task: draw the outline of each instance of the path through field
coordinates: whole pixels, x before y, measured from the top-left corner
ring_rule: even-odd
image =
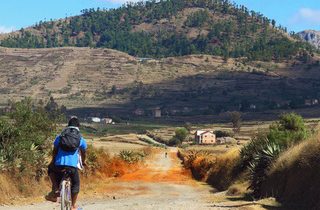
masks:
[[[117,210],[128,209],[144,210],[149,209],[169,209],[176,210],[183,209],[202,210],[211,209],[215,210],[240,209],[251,209],[248,203],[243,205],[238,203],[220,203],[216,206],[213,201],[214,196],[212,188],[203,183],[195,181],[191,178],[189,173],[183,169],[178,158],[176,156],[176,149],[168,149],[168,157],[165,157],[165,151],[155,154],[145,167],[130,174],[127,174],[108,185],[109,191],[107,196],[98,196],[95,198],[86,199],[82,194],[78,206],[85,210],[109,210],[113,209]],[[49,209],[55,210],[59,209],[59,203],[42,202],[44,203],[35,204],[27,206],[4,207],[0,207],[0,210],[5,209],[11,210],[15,209],[24,210],[40,210]]]

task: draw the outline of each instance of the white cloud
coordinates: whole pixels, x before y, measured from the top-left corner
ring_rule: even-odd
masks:
[[[0,34],[3,33],[8,33],[13,31],[16,29],[13,27],[0,26]]]
[[[315,24],[320,24],[320,10],[313,9],[309,8],[302,8],[291,18],[291,22],[294,23],[298,23]]]

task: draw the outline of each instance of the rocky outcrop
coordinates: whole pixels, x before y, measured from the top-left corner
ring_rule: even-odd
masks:
[[[320,49],[320,31],[310,30],[305,30],[307,31],[303,31],[298,33],[299,37],[300,37],[304,40],[308,42],[317,48]]]

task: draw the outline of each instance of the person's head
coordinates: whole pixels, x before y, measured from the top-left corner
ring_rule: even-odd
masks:
[[[78,127],[80,127],[80,123],[78,118],[76,116],[72,116],[69,121],[68,124],[68,126],[72,126],[80,128]]]

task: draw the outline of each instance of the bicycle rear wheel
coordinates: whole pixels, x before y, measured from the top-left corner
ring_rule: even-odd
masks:
[[[64,180],[63,179],[61,186],[61,210],[71,210],[71,185],[70,181]]]

